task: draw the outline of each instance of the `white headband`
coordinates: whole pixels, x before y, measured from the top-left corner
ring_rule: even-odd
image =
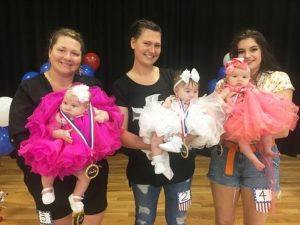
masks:
[[[89,86],[82,84],[74,86],[71,89],[71,93],[77,97],[78,97],[79,102],[84,103],[89,101],[90,99],[90,97]]]
[[[200,77],[196,69],[194,67],[191,72],[189,70],[185,69],[180,76],[180,79],[174,84],[174,88],[181,82],[183,81],[184,82],[187,84],[189,81],[191,79],[196,82],[197,82],[197,84],[200,79]]]

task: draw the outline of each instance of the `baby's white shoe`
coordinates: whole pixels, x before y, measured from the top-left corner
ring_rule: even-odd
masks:
[[[151,164],[154,165],[154,170],[155,174],[161,174],[165,172],[166,170],[166,166],[165,168],[164,162],[162,156],[163,155],[157,155],[152,157],[152,161]]]
[[[83,211],[84,205],[82,202],[83,197],[79,196],[74,196],[72,193],[68,198],[70,203],[71,209],[74,211],[72,212],[78,213]]]
[[[42,202],[46,205],[53,203],[55,201],[54,188],[52,187],[46,187],[48,188],[44,188],[42,191]]]
[[[160,144],[159,143],[159,148],[166,151],[170,152],[179,153],[181,152],[181,148],[183,143],[181,138],[177,136],[172,136],[174,137],[170,137],[168,142]]]
[[[159,162],[155,164],[154,167],[155,174],[160,174],[164,173],[166,169],[162,162]]]

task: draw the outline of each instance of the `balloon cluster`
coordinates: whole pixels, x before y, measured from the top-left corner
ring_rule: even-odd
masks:
[[[94,76],[94,72],[100,67],[100,60],[99,56],[95,53],[91,52],[87,53],[83,56],[82,66],[81,64],[80,68],[80,74],[88,76]],[[22,81],[25,80],[32,78],[47,71],[51,68],[51,64],[48,62],[46,62],[40,67],[40,71],[39,72],[31,71],[24,74],[22,78]]]
[[[8,97],[0,97],[0,106],[1,104],[0,113],[0,156],[3,156],[8,154],[12,152],[13,151],[13,147],[10,142],[9,133],[8,135],[9,113],[10,107],[12,100],[12,98]]]
[[[89,65],[95,72],[99,67],[100,65],[100,60],[99,56],[95,53],[91,52],[87,53],[86,53],[83,58],[83,64]]]
[[[223,64],[219,69],[217,73],[217,74],[216,78],[209,81],[208,86],[208,92],[209,94],[213,92],[215,89],[216,85],[219,80],[224,78],[226,74],[225,69],[225,64],[230,60],[230,56],[228,52],[223,58]]]
[[[25,73],[22,78],[22,81],[25,80],[32,78],[49,70],[51,66],[49,62],[45,62],[40,68],[40,72],[32,71]]]
[[[99,56],[95,53],[91,52],[87,53],[83,56],[83,63],[80,68],[81,69],[81,73],[84,75],[90,76],[94,76],[94,71],[95,71],[99,68],[100,64],[100,60]]]

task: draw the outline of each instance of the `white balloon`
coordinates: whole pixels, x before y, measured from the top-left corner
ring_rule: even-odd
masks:
[[[224,55],[223,60],[223,64],[225,67],[226,63],[230,60],[230,53],[228,53]]]
[[[0,127],[4,127],[8,126],[9,120],[9,113],[10,107],[12,100],[12,98],[8,97],[0,97]]]

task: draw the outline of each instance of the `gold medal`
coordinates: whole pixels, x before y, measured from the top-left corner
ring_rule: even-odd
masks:
[[[73,225],[81,225],[83,223],[84,217],[84,213],[82,212],[78,213],[77,213],[73,215],[72,224]]]
[[[219,144],[215,146],[218,156],[222,156],[223,152],[223,148],[221,144]]]
[[[86,168],[85,172],[86,176],[90,179],[93,179],[94,178],[98,175],[99,171],[99,166],[95,164],[91,164]]]
[[[189,152],[189,150],[186,144],[184,143],[183,143],[180,150],[181,152],[181,156],[184,158],[188,158]]]

